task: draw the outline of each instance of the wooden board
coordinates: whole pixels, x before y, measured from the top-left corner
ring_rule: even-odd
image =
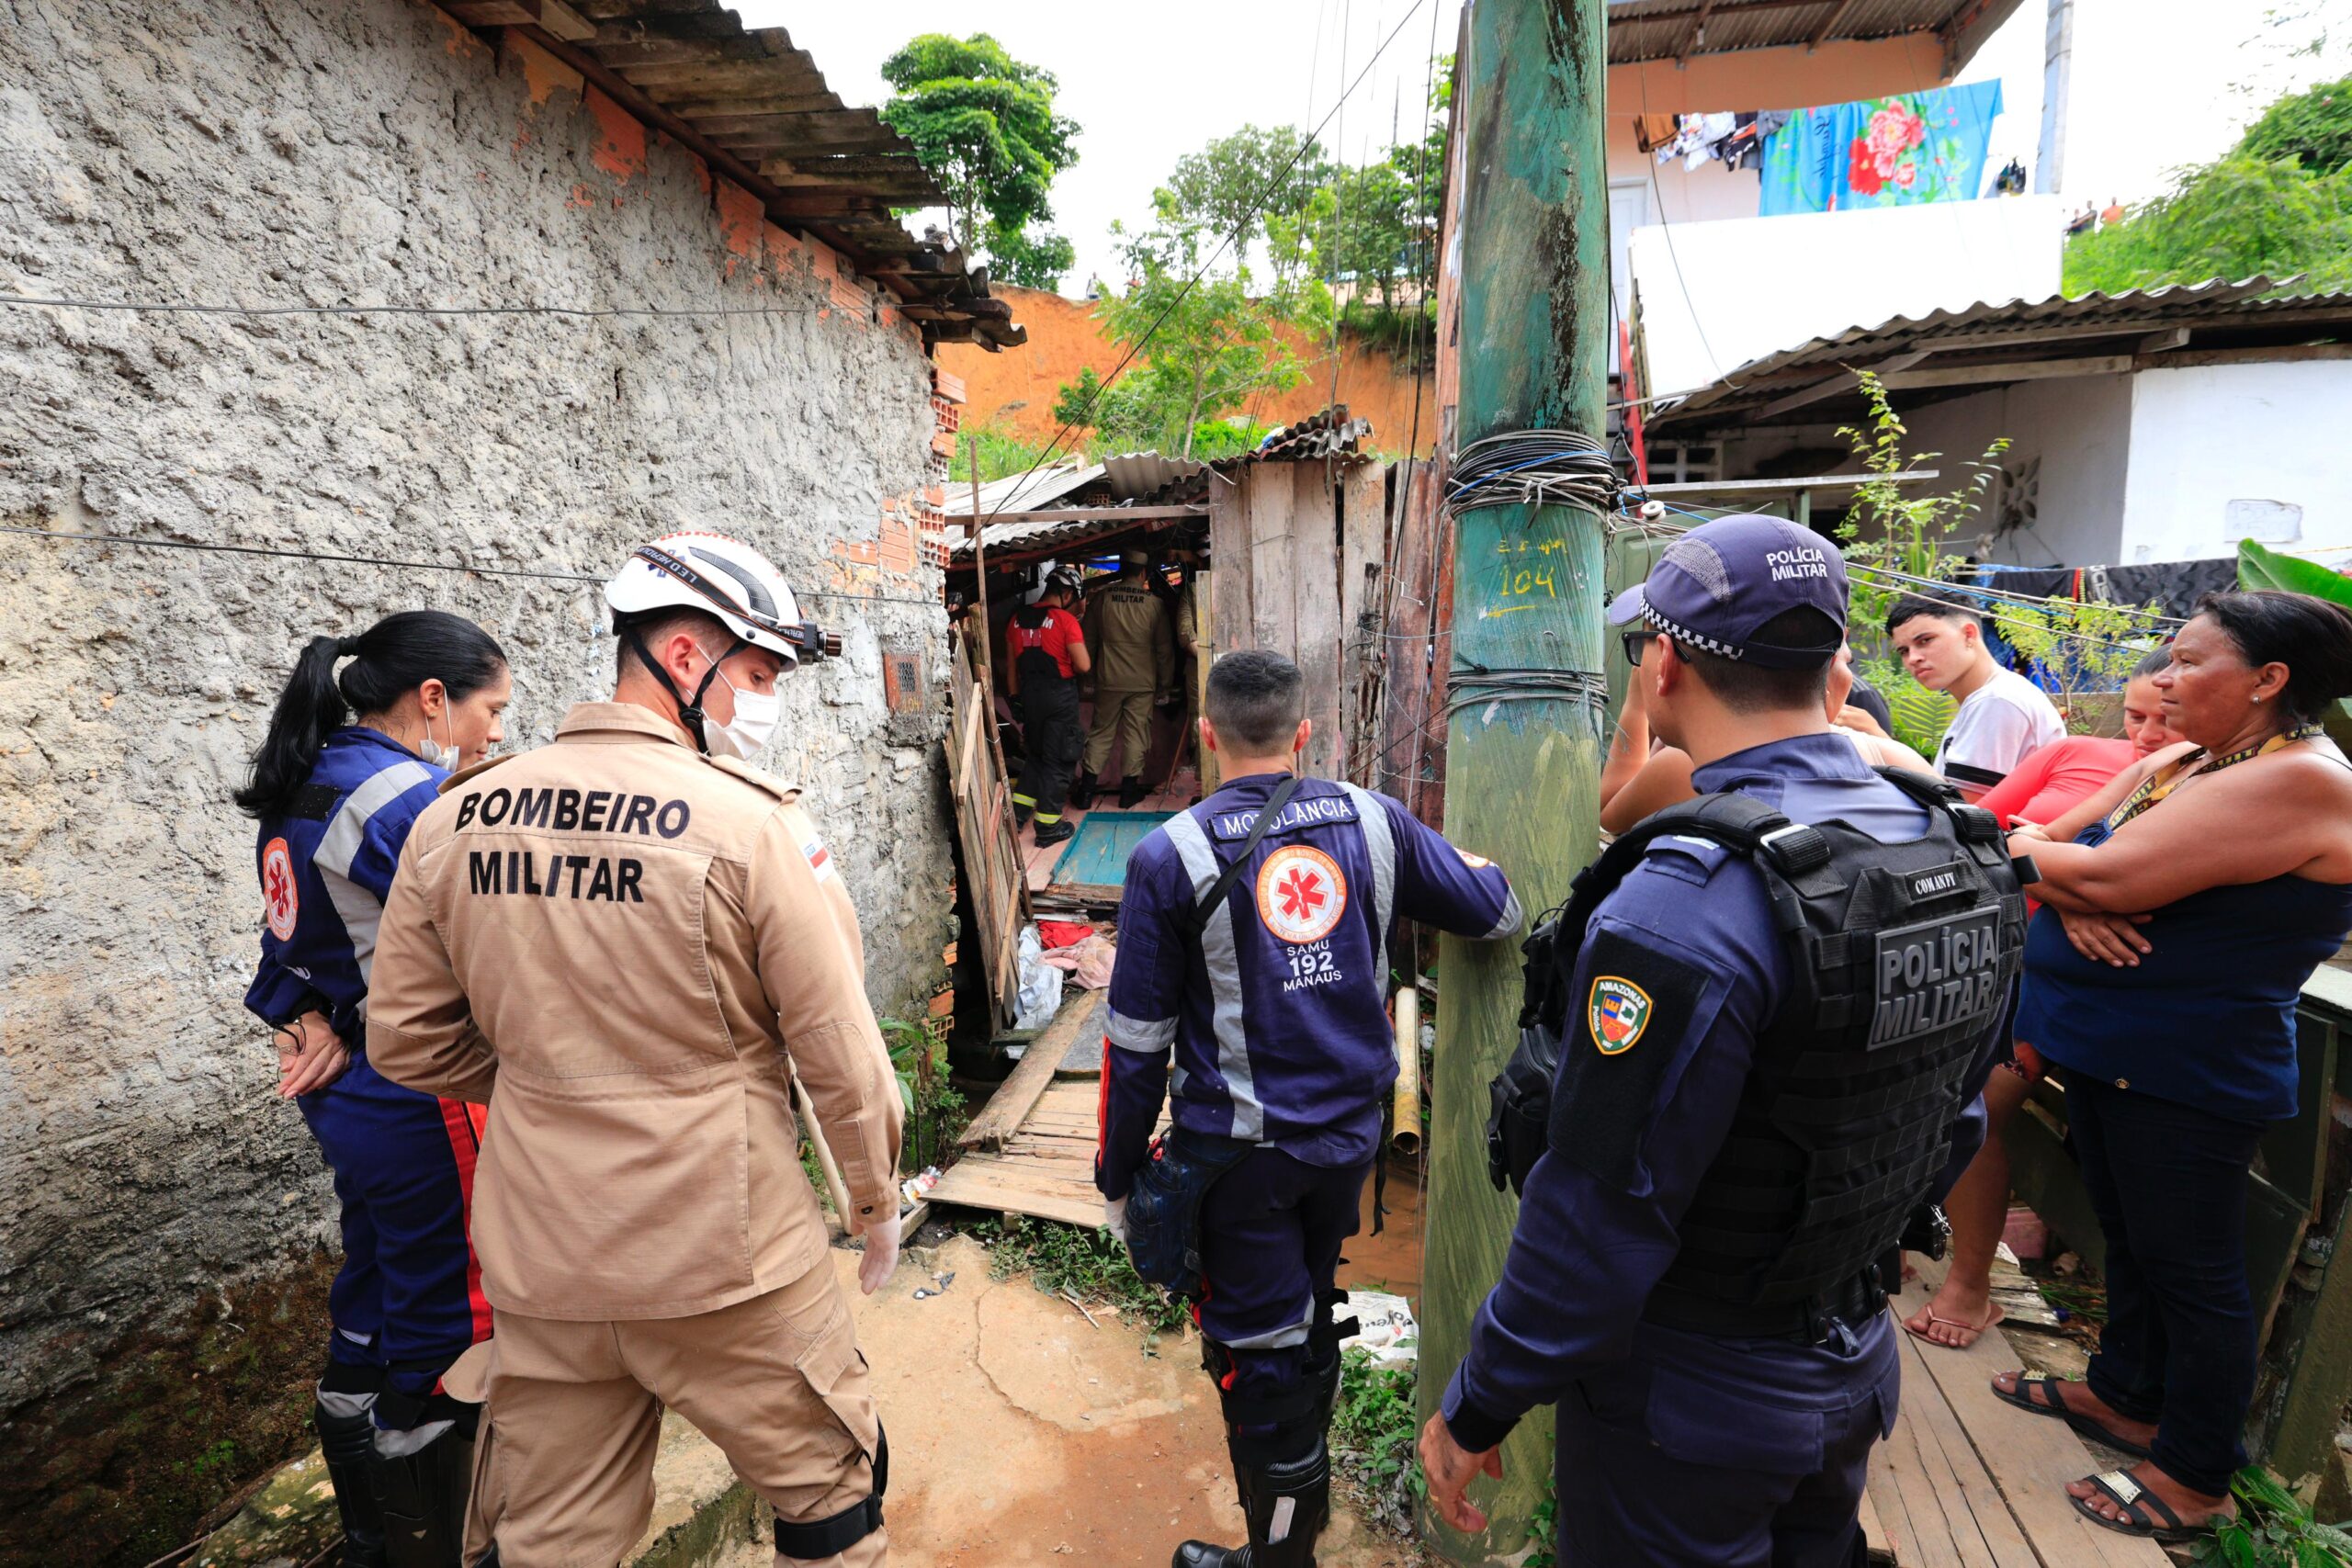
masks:
[[[1108,993],[1084,990],[1069,996],[1049,1025],[1031,1042],[1016,1066],[958,1139],[958,1146],[968,1151],[1001,1147],[1019,1128],[1053,1081],[1055,1072],[1074,1040],[1092,1023]]]
[[[970,1153],[950,1168],[927,1195],[931,1203],[1043,1218],[1085,1227],[1100,1226],[1103,1219],[1103,1204],[1092,1177],[1096,1147],[1098,1089],[1091,1080],[1054,1084],[1038,1100],[1000,1153]],[[1037,1055],[1044,1037],[1031,1051]]]
[[[1010,787],[997,747],[992,698],[975,670],[969,649],[959,635],[953,639],[950,716],[944,738],[967,899],[976,923],[976,952],[986,984],[993,1029],[1010,1024],[1016,981],[1015,948],[1020,926],[1029,917],[1028,892],[1021,850],[1011,821]]]
[[[1898,1329],[1903,1356],[1902,1411],[1894,1436],[1875,1455],[1868,1491],[1901,1568],[2170,1568],[2162,1548],[2094,1525],[2073,1509],[2065,1483],[2103,1468],[2064,1422],[2018,1410],[1996,1398],[1990,1386],[1991,1376],[2023,1364],[1997,1327],[1963,1350],[1927,1346]],[[1904,1316],[1915,1312],[1941,1280],[1943,1267],[1924,1261],[1894,1310]]]

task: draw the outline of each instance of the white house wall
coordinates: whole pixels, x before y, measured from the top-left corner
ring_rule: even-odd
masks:
[[[2294,551],[2352,546],[2352,466],[2344,461],[2345,429],[2352,409],[2352,365],[2321,361],[2154,369],[2139,374],[2131,415],[2132,469],[2119,559],[2121,564],[2230,556],[2246,533]],[[2300,508],[2299,520],[2282,508]]]
[[[1894,394],[1895,408],[1908,428],[1907,452],[1939,454],[1914,466],[1940,468],[1945,490],[1964,483],[1974,471],[1970,466],[1996,439],[2006,437],[2010,444],[1999,460],[2007,487],[2031,485],[2033,517],[2030,528],[2008,531],[1996,540],[1987,558],[2007,564],[2030,566],[2116,564],[2123,535],[2127,478],[2133,442],[2131,378],[2109,376],[2026,382],[1921,406]],[[1995,516],[1963,524],[1962,533],[1972,536],[1994,526]],[[1997,508],[2002,491],[1996,487],[1987,513]]]

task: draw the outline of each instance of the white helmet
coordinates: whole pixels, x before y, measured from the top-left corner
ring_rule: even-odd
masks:
[[[740,541],[714,533],[683,532],[668,535],[639,547],[604,591],[606,603],[615,615],[616,631],[626,619],[669,608],[696,609],[719,620],[743,643],[778,656],[791,668],[806,658],[821,659],[831,649],[814,624],[802,621],[795,596],[782,574],[756,550]]]

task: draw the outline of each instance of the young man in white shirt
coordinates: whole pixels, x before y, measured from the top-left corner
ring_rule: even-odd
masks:
[[[1932,759],[1937,771],[1972,802],[1989,790],[2033,751],[2065,737],[2065,724],[2046,694],[2023,677],[1998,665],[1985,643],[1980,617],[1964,608],[1917,596],[1905,596],[1894,606],[1885,624],[1889,639],[1907,671],[1924,687],[1953,695],[1961,707]]]

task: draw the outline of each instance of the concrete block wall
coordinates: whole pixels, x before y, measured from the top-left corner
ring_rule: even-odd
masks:
[[[486,40],[417,0],[31,0],[0,28],[0,292],[107,301],[656,307],[702,315],[234,315],[0,308],[0,525],[430,563],[434,569],[0,537],[0,1434],[17,1431],[61,1392],[103,1385],[127,1337],[333,1247],[332,1192],[299,1114],[274,1098],[272,1053],[241,1004],[260,924],[250,827],[228,803],[302,640],[421,604],[472,615],[503,640],[515,666],[510,745],[544,743],[569,704],[607,690],[614,650],[594,584],[441,567],[605,574],[640,539],[680,526],[735,533],[768,550],[845,643],[844,657],[787,682],[787,719],[766,765],[804,782],[863,918],[876,1005],[916,1018],[939,979],[952,871],[936,744],[945,647],[935,547],[944,464],[921,333],[840,255],[768,222],[757,201],[526,42]],[[883,658],[915,654],[928,713],[888,713]]]

